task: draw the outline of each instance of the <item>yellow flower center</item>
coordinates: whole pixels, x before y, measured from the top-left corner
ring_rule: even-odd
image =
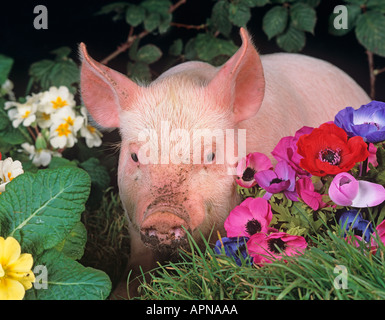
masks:
[[[68,125],[69,125],[73,126],[74,124],[74,118],[73,120],[70,116],[66,119],[65,120]]]
[[[8,176],[9,181],[11,181],[15,178],[11,176],[13,175],[11,174],[13,173],[9,172],[7,173],[7,177],[4,175],[3,177],[3,181],[6,181],[6,179]]]
[[[93,126],[87,125],[87,129],[91,132],[92,135],[96,130]]]
[[[31,112],[27,110],[24,114],[23,116],[22,114],[22,118],[24,119],[27,118],[30,114]]]
[[[60,124],[56,130],[54,131],[58,132],[59,137],[64,136],[68,137],[68,133],[69,135],[71,132],[71,130],[69,130],[69,125],[66,121],[66,123]]]
[[[50,120],[50,114],[44,113],[42,113],[42,115],[43,119],[47,121]]]
[[[68,105],[66,100],[62,100],[60,96],[58,97],[57,97],[56,101],[52,100],[51,103],[53,104],[53,108],[56,109],[58,109]]]

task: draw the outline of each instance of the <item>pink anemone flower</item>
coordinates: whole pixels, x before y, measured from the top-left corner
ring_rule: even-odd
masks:
[[[257,152],[249,153],[246,157],[241,159],[238,164],[236,169],[237,177],[236,182],[242,187],[248,188],[253,187],[256,183],[254,176],[256,172],[263,170],[267,170],[272,168],[272,164],[269,158],[265,154]]]
[[[256,233],[261,232],[267,233],[269,230],[269,225],[272,219],[272,214],[271,207],[267,200],[260,198],[247,198],[239,205],[232,210],[224,223],[224,227],[227,233],[227,237],[249,237]]]
[[[307,246],[307,243],[304,237],[291,235],[283,232],[274,232],[267,235],[260,233],[255,234],[251,237],[247,243],[249,253],[253,258],[255,264],[260,265],[266,263],[270,263],[276,260],[280,260],[286,256],[291,256],[303,254]]]

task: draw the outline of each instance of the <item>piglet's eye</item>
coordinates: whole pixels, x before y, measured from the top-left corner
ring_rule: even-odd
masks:
[[[209,162],[209,163],[213,161],[215,158],[215,154],[216,153],[213,152],[209,153],[206,157],[207,162]]]
[[[131,157],[134,162],[138,162],[138,157],[136,153],[131,153]]]

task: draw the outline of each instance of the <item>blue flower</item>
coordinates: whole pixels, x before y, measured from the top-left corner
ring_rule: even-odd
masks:
[[[353,230],[354,235],[361,236],[366,242],[370,242],[370,237],[373,232],[373,226],[371,222],[364,219],[359,211],[355,209],[350,210],[345,212],[340,216],[339,223],[343,231],[349,230]]]
[[[377,143],[385,140],[385,103],[378,101],[372,101],[356,110],[351,107],[348,107],[338,112],[338,113],[335,117],[334,123],[346,131],[349,137],[360,136],[368,143]]]
[[[230,238],[224,237],[219,240],[216,243],[214,250],[217,254],[222,254],[222,248],[224,247],[225,254],[230,257],[234,258],[237,265],[240,266],[242,265],[242,261],[246,261],[247,264],[252,264],[253,260],[248,253],[246,244],[249,239],[248,237],[232,237]]]

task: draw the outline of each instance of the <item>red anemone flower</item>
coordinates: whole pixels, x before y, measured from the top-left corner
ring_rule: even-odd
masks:
[[[356,163],[363,161],[369,156],[368,148],[362,137],[356,136],[349,139],[346,132],[342,129],[338,127],[333,123],[326,123],[316,128],[309,134],[302,135],[299,139],[297,143],[298,148],[297,152],[303,157],[300,162],[300,166],[312,174],[318,176],[324,176],[328,174],[335,175],[341,172],[346,172],[353,168]]]

